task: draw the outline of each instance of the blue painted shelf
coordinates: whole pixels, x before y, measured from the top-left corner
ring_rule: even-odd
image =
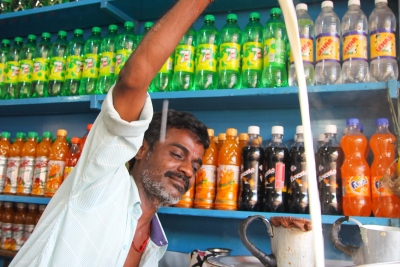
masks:
[[[6,195],[0,195],[0,201],[16,202],[27,203],[39,204],[43,204],[47,205],[49,202],[51,198],[41,197],[22,196]]]

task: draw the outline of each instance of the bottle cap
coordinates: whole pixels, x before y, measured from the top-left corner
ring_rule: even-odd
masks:
[[[42,134],[43,138],[50,138],[51,136],[51,132],[43,132],[43,136]]]
[[[109,25],[109,29],[108,27],[109,31],[118,31],[118,26],[113,24]]]
[[[387,118],[378,118],[376,121],[376,126],[381,125],[389,125],[389,122]]]
[[[134,26],[134,22],[130,21],[126,21],[124,24],[124,28],[133,28]]]
[[[218,136],[214,136],[213,140],[215,144],[217,144],[219,140],[218,141]]]
[[[67,36],[67,32],[61,30],[61,31],[58,32],[58,36],[61,37],[66,37]]]
[[[93,125],[94,124],[88,124],[87,127],[87,131],[90,131]]]
[[[215,22],[215,16],[210,14],[209,14],[204,17],[204,21],[210,21]]]
[[[3,39],[2,42],[2,44],[9,45],[10,45],[10,40],[6,39]]]
[[[252,12],[251,14],[250,12],[249,18],[252,19],[260,19],[261,18],[260,13],[256,12]]]
[[[43,32],[41,36],[43,37],[41,38],[51,38],[51,34],[47,32]]]
[[[36,35],[30,34],[28,36],[28,40],[32,40],[35,41],[36,39]]]
[[[270,11],[271,16],[273,14],[277,14],[281,15],[282,13],[281,9],[276,7],[277,8],[272,8]]]
[[[386,0],[375,0],[375,4],[380,3],[388,3],[388,1]]]
[[[325,128],[324,132],[327,133],[331,133],[336,134],[337,132],[337,126],[335,125],[326,125]]]
[[[238,19],[236,14],[230,13],[232,14],[228,14],[227,16],[227,20],[233,20],[237,21],[237,19]]]
[[[17,132],[16,136],[17,140],[18,138],[21,139],[25,137],[25,133],[21,132]]]
[[[152,22],[146,22],[144,25],[145,30],[146,28],[150,28],[153,27],[154,23]]]
[[[300,125],[296,127],[296,134],[303,134],[304,133],[304,129],[302,125]]]
[[[57,136],[67,136],[67,131],[63,129],[58,129],[57,132]]]
[[[273,126],[271,130],[271,134],[279,134],[283,135],[284,133],[284,127],[280,126]]]
[[[71,141],[73,144],[77,144],[80,143],[80,138],[78,137],[72,137]]]
[[[300,3],[296,5],[296,10],[308,10],[308,8],[307,4],[301,3]]]
[[[83,35],[83,30],[79,29],[75,29],[74,31],[74,35]]]
[[[224,133],[219,133],[218,136],[218,140],[221,141],[225,141],[226,139],[226,134]]]
[[[244,141],[245,140],[249,140],[249,137],[247,133],[240,133],[239,136],[239,140]]]
[[[348,2],[348,6],[355,5],[361,6],[360,5],[360,0],[349,0]]]
[[[35,209],[36,211],[37,205],[38,204],[29,203],[28,206],[29,209]]]
[[[228,128],[226,131],[226,136],[237,136],[237,129],[233,128]]]
[[[2,138],[10,138],[10,133],[8,132],[2,132],[1,135]]]
[[[325,139],[325,134],[322,133],[318,135],[317,140],[319,142],[323,142]]]
[[[348,120],[347,118],[346,124],[347,126],[351,125],[355,125],[359,124],[359,120],[356,118],[349,118]]]
[[[23,41],[24,40],[20,37],[15,37],[14,39],[14,43],[18,42],[22,43]]]
[[[92,29],[92,33],[101,33],[101,28],[97,27],[93,27]]]
[[[321,5],[321,8],[330,7],[334,8],[333,7],[333,2],[331,1],[323,1]]]
[[[36,138],[37,137],[37,133],[35,132],[28,132],[28,138]]]
[[[249,126],[248,129],[248,134],[255,134],[259,135],[260,133],[260,128],[257,126]]]
[[[214,135],[214,129],[209,128],[207,129],[208,135],[209,137],[213,137]]]

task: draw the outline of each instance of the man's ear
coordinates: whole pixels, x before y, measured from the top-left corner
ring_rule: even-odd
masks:
[[[139,149],[135,157],[136,160],[139,160],[144,158],[147,154],[149,150],[149,146],[146,140],[143,140],[142,146]]]

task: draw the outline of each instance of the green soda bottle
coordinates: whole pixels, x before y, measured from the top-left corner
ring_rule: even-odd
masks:
[[[117,25],[109,25],[109,31],[102,41],[100,48],[101,57],[100,62],[99,77],[96,90],[96,94],[106,94],[114,83],[114,77],[116,57],[116,43],[118,27]]]
[[[167,60],[162,67],[155,77],[154,77],[150,86],[149,92],[161,92],[170,91],[171,89],[171,85],[173,72],[174,52]]]
[[[20,54],[20,69],[18,79],[17,92],[18,98],[28,98],[32,96],[31,88],[34,58],[35,54],[36,46],[36,36],[29,34],[27,43],[23,47]]]
[[[11,12],[11,0],[1,0],[0,3],[0,14],[8,13]]]
[[[0,99],[3,99],[5,95],[4,87],[5,75],[5,71],[6,63],[8,58],[10,47],[10,41],[7,39],[3,39],[1,43],[0,52]]]
[[[175,49],[174,62],[174,72],[172,80],[172,91],[178,91],[182,90],[185,91],[194,90],[194,80],[195,64],[194,57],[195,59],[196,36],[196,32],[193,27],[190,27],[183,37],[178,45]]]
[[[242,88],[257,88],[261,87],[262,72],[263,66],[263,27],[260,21],[260,14],[257,12],[250,13],[249,22],[244,29],[243,38],[243,46],[242,69]]]
[[[287,59],[287,34],[285,24],[281,17],[282,12],[280,8],[272,8],[270,12],[271,17],[264,28],[263,36],[264,42],[264,62],[262,80],[263,86],[267,88],[284,87],[288,85],[288,78],[286,65]]]
[[[84,49],[85,41],[83,38],[83,31],[80,29],[74,29],[74,37],[70,41],[67,47],[67,54],[66,67],[65,80],[62,89],[62,95],[67,96],[78,95],[78,92],[82,75]]]
[[[114,83],[118,81],[119,74],[126,61],[127,61],[131,54],[133,52],[137,45],[137,40],[136,36],[133,31],[134,27],[134,23],[130,21],[126,21],[124,25],[124,30],[118,35],[116,43],[116,63],[114,77]]]
[[[220,40],[219,32],[215,25],[215,17],[212,15],[206,15],[204,18],[204,22],[203,26],[199,30],[197,36],[196,63],[195,85],[195,89],[199,89],[203,90],[208,89],[217,89],[218,83],[217,62],[217,57]]]
[[[22,48],[23,39],[20,37],[15,37],[14,41],[14,45],[11,47],[6,65],[5,71],[4,92],[5,90],[4,99],[13,99],[17,97],[17,89],[19,69],[20,69],[19,59]]]
[[[97,27],[92,27],[92,34],[86,41],[84,48],[84,60],[82,76],[79,89],[79,95],[95,94],[95,91],[99,73],[100,56],[100,48],[102,40],[101,35],[101,28]]]
[[[32,83],[32,90],[33,94],[32,97],[48,97],[48,92],[47,87],[48,89],[49,69],[49,63],[51,48],[51,41],[50,43],[51,34],[47,32],[42,33],[42,37],[41,41],[37,44],[33,66]]]
[[[67,34],[65,31],[58,31],[58,37],[52,45],[51,52],[50,65],[49,63],[50,69],[48,88],[48,96],[60,96],[62,91],[62,87],[65,80],[66,59],[66,55],[67,51],[68,41],[66,40]]]
[[[144,26],[144,30],[143,34],[139,35],[137,38],[137,44],[139,44],[148,31],[154,26],[154,23],[152,22],[145,22]]]
[[[237,23],[237,14],[227,14],[227,22],[224,26],[221,31],[221,42],[219,56],[219,83],[218,88],[223,89],[239,89],[241,86],[240,63],[242,33]]]

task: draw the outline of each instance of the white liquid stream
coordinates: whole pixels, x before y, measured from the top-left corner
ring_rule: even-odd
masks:
[[[297,18],[294,6],[292,0],[278,0],[283,13],[292,53],[294,60],[299,88],[299,96],[302,124],[304,128],[304,137],[306,160],[308,179],[309,206],[313,232],[315,259],[315,267],[321,267],[325,266],[324,249],[320,203],[317,185],[315,162],[309,110],[309,104],[303,63],[302,61],[300,40],[299,36]]]

